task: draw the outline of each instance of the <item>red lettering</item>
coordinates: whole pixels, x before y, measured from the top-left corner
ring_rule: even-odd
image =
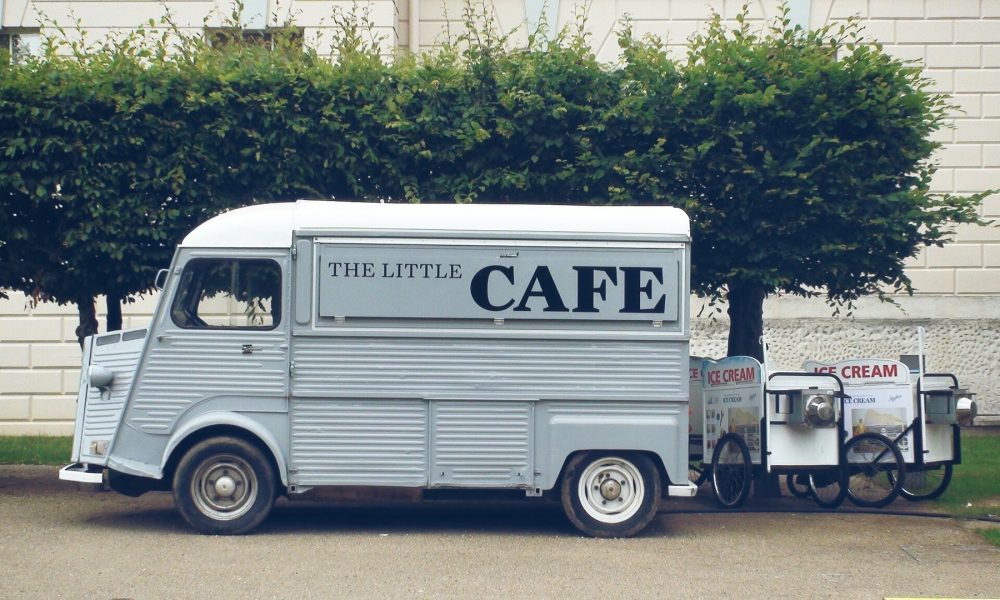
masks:
[[[733,383],[754,382],[758,380],[758,375],[757,370],[753,367],[743,367],[737,368],[707,371],[705,377],[707,378],[709,385],[716,385]]]
[[[894,364],[865,364],[861,365],[847,365],[842,367],[840,375],[844,379],[863,379],[894,378],[898,376],[898,365]],[[833,372],[833,368],[820,367],[815,370],[818,372]]]

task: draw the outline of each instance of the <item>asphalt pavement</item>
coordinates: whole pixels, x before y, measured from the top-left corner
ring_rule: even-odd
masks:
[[[749,508],[765,512],[722,513],[713,508],[706,488],[696,500],[666,500],[656,520],[638,538],[615,540],[588,539],[575,533],[556,504],[463,502],[348,506],[282,500],[256,533],[236,538],[192,534],[176,512],[170,494],[156,493],[135,499],[59,481],[53,467],[0,467],[0,598],[533,598],[883,598],[887,597],[1000,598],[1000,550],[976,535],[974,523],[916,515],[854,512],[846,509],[817,512],[809,501],[788,498],[752,500]],[[898,500],[889,509],[917,510],[920,506]]]

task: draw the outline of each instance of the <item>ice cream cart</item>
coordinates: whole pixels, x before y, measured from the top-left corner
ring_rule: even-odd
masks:
[[[899,479],[905,471],[904,461],[895,442],[881,433],[869,432],[849,437],[845,424],[845,403],[849,398],[841,378],[834,373],[825,371],[777,372],[765,378],[762,364],[750,357],[732,357],[717,361],[705,361],[702,369],[704,392],[704,457],[710,456],[709,477],[716,502],[722,507],[735,508],[743,504],[749,495],[754,473],[784,473],[793,489],[796,482],[808,485],[808,493],[821,507],[832,508],[838,506],[851,490],[860,501],[873,503],[884,500],[884,488],[879,482]],[[899,492],[899,485],[893,483],[893,496]]]
[[[931,499],[939,496],[948,488],[954,465],[961,462],[960,431],[959,422],[975,417],[976,407],[973,394],[960,386],[955,374],[911,372],[907,366],[899,361],[867,358],[848,360],[830,364],[809,361],[803,366],[807,371],[836,374],[844,383],[846,393],[844,427],[846,433],[853,436],[877,434],[891,439],[896,445],[906,465],[902,480],[894,469],[883,469],[880,475],[864,483],[848,482],[847,496],[852,502],[864,506],[883,506],[891,502],[897,493],[910,500]],[[888,454],[882,454],[883,461],[890,461]],[[881,452],[892,452],[883,447]]]

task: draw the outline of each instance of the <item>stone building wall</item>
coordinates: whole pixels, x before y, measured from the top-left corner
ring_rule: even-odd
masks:
[[[904,311],[872,302],[862,302],[852,319],[833,319],[824,303],[785,298],[768,302],[766,316],[773,367],[794,370],[806,359],[833,360],[867,355],[892,358],[916,352],[916,326],[926,326],[929,367],[954,372],[980,395],[983,412],[1000,414],[1000,227],[961,226],[952,244],[928,250],[909,262],[907,272],[918,291],[917,297],[899,299]],[[950,94],[956,105],[947,128],[936,135],[942,144],[934,191],[967,193],[1000,188],[1000,0],[789,0],[792,21],[814,27],[858,15],[869,37],[897,56],[922,63],[935,91]],[[74,341],[75,311],[49,305],[30,308],[23,297],[16,294],[0,303],[0,434],[71,432],[80,352]],[[651,33],[664,37],[677,57],[683,56],[686,41],[714,11],[731,20],[747,0],[594,0],[582,3],[565,0],[484,0],[513,45],[525,43],[528,30],[543,20],[560,28],[583,14],[597,56],[610,63],[617,59],[616,29],[627,14],[636,35]],[[293,22],[304,29],[305,42],[327,54],[336,11],[366,10],[384,53],[431,49],[459,31],[464,0],[247,0],[239,20],[248,26],[265,27]],[[0,0],[0,35],[22,35],[27,46],[35,45],[53,21],[65,24],[78,20],[90,39],[127,30],[161,17],[166,5],[178,26],[194,34],[222,24],[232,5],[229,1],[169,0],[163,3],[133,0]],[[692,351],[709,357],[725,353],[726,321],[695,318]],[[154,303],[148,298],[126,309],[126,326],[145,326]],[[757,24],[778,14],[777,0],[750,0],[751,17]],[[1000,194],[985,200],[981,215],[1000,220]]]

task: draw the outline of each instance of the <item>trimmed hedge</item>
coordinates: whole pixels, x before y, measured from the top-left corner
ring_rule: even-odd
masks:
[[[707,296],[748,289],[751,300],[776,292],[811,294],[822,288],[833,303],[892,287],[909,288],[901,263],[925,244],[944,241],[949,222],[974,222],[978,197],[932,196],[928,189],[934,145],[927,136],[944,123],[945,98],[927,92],[919,70],[857,40],[857,24],[807,33],[779,19],[756,33],[741,18],[733,30],[717,19],[692,41],[688,60],[675,63],[656,39],[634,40],[624,27],[620,65],[598,63],[582,33],[564,32],[554,40],[512,50],[485,25],[435,53],[384,60],[349,26],[337,44],[337,62],[280,42],[273,51],[251,44],[212,48],[197,39],[157,38],[142,32],[93,52],[49,53],[41,59],[0,67],[0,258],[0,288],[20,289],[37,299],[79,305],[82,335],[94,331],[93,298],[103,293],[116,302],[147,290],[157,269],[167,265],[176,242],[196,224],[230,207],[301,197],[375,199],[402,202],[668,203],[683,207],[694,220],[694,287]]]

